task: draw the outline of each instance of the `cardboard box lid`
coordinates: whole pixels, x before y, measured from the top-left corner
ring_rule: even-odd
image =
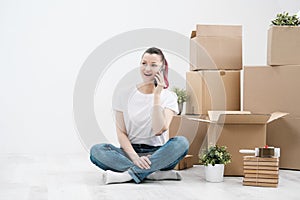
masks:
[[[238,36],[241,37],[242,35],[242,26],[240,25],[203,25],[199,24],[197,25],[196,26],[196,36],[219,36],[234,37]]]
[[[196,119],[194,118],[190,120],[195,120],[209,123],[226,124],[266,124],[270,122],[280,118],[287,115],[288,113],[279,112],[275,112],[271,114],[253,114],[248,111],[208,111],[209,115],[209,120],[205,119]]]

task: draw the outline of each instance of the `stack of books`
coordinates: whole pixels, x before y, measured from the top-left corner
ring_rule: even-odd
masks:
[[[279,173],[279,158],[277,157],[272,157],[268,158],[251,156],[244,156],[244,174],[243,185],[252,186],[274,187],[278,187]]]

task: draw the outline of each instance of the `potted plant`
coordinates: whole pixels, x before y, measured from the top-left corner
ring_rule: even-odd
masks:
[[[187,98],[187,94],[185,89],[181,89],[177,87],[173,87],[172,91],[176,94],[178,98],[177,101],[179,110],[179,114],[177,115],[180,115],[182,111],[183,107],[183,103],[186,102]]]
[[[296,44],[300,44],[300,18],[296,15],[290,15],[287,11],[282,13],[277,14],[276,18],[271,21],[271,25],[268,31],[267,59],[268,65],[300,65],[300,58],[299,56],[300,46]]]
[[[227,151],[227,147],[225,146],[219,146],[215,145],[210,147],[209,148],[200,158],[201,163],[206,166],[205,167],[205,179],[210,182],[221,182],[223,181],[224,171],[224,165],[225,165],[231,162],[231,154]]]

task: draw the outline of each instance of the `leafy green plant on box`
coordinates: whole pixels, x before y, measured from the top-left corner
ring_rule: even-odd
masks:
[[[298,26],[300,25],[300,21],[299,16],[298,18],[296,14],[294,15],[289,15],[289,13],[288,12],[285,12],[277,14],[277,16],[273,21],[272,19],[272,24],[278,26]]]
[[[186,102],[187,98],[187,94],[185,89],[181,89],[177,87],[173,87],[172,90],[177,95],[178,99],[177,101],[179,105],[180,104]]]
[[[220,146],[214,145],[216,146],[212,146],[206,151],[204,153],[200,158],[200,162],[204,165],[206,166],[210,164],[213,166],[216,164],[223,164],[225,165],[231,162],[231,154],[227,151],[227,147],[225,146]]]

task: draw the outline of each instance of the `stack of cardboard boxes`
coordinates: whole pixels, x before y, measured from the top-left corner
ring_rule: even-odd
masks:
[[[267,135],[267,145],[274,146],[281,148],[280,168],[293,169],[300,169],[300,161],[299,157],[300,147],[300,108],[299,104],[300,100],[300,93],[298,92],[300,84],[299,73],[300,75],[300,27],[271,27],[268,32],[267,59],[267,66],[247,66],[244,70],[244,110],[247,110],[258,113],[270,113],[276,111],[288,112],[288,115],[280,119],[268,124]]]
[[[236,25],[197,25],[196,30],[192,32],[190,43],[190,71],[186,73],[186,85],[188,97],[186,104],[186,115],[198,115],[200,119],[206,119],[211,120],[208,115],[208,111],[240,111],[240,75],[242,68],[242,26]],[[220,124],[214,121],[199,121],[199,126],[206,127],[206,136],[202,142],[200,153],[209,146],[217,143],[222,146],[224,138],[231,138],[231,136],[223,132],[223,122]],[[238,161],[240,168],[239,172],[230,169],[230,166],[225,168],[225,175],[242,175],[242,157],[239,162],[234,154],[234,158],[233,167]],[[225,144],[229,151],[236,149],[230,144]],[[259,144],[263,144],[266,140],[262,140]],[[234,139],[238,140],[239,136]]]
[[[281,121],[285,121],[287,118],[281,118],[287,113],[277,113],[277,111],[291,112],[287,109],[281,109],[280,105],[287,105],[282,98],[272,99],[268,99],[271,95],[269,89],[278,97],[283,93],[288,93],[292,98],[288,100],[295,103],[300,101],[300,95],[295,98],[297,93],[287,89],[280,91],[278,89],[277,79],[271,83],[265,82],[268,77],[264,77],[266,73],[254,71],[257,68],[245,68],[245,110],[249,110],[253,113],[249,113],[240,111],[240,72],[242,69],[242,26],[212,25],[197,25],[197,30],[192,32],[190,47],[190,71],[186,73],[188,99],[186,103],[186,115],[173,117],[170,127],[170,137],[181,135],[187,137],[190,142],[190,147],[189,154],[193,155],[193,164],[199,164],[199,152],[208,147],[215,144],[227,146],[228,150],[232,155],[232,162],[226,165],[224,174],[234,176],[243,176],[243,157],[238,151],[245,148],[252,149],[263,146],[267,144],[279,147],[284,150],[283,146],[274,141],[282,141],[285,135],[278,132],[282,130]],[[290,83],[295,82],[300,83],[296,79],[297,73],[294,72],[288,80],[280,80],[278,84],[282,83],[286,87],[293,87],[296,92],[296,85],[286,85],[286,81]],[[299,126],[300,118],[294,118],[289,120],[289,124],[294,122],[293,126]],[[288,136],[291,145],[300,143],[297,138]],[[271,109],[264,109],[272,105],[273,100],[279,102]],[[294,69],[300,71],[300,67],[289,67],[290,71]],[[295,163],[300,161],[292,156]],[[289,146],[298,150],[300,147]],[[282,158],[287,157],[283,151]],[[257,93],[262,97],[257,99]],[[268,102],[263,101],[267,96]],[[216,117],[212,117],[208,115],[210,110],[211,115]],[[274,78],[278,72],[274,71]],[[267,134],[267,130],[273,134]],[[274,138],[274,134],[279,133]]]
[[[243,185],[252,186],[274,187],[278,187],[279,173],[279,158],[277,157],[269,157],[269,158],[250,156],[244,156],[244,172]]]
[[[186,103],[186,114],[199,115],[206,115],[208,110],[240,110],[240,71],[242,68],[242,26],[212,25],[197,25],[197,30],[192,32],[190,43],[190,71],[186,73],[186,81],[187,93],[189,97]]]
[[[229,151],[232,155],[232,162],[225,167],[225,175],[243,175],[243,159],[238,149],[247,148],[253,148],[266,145],[266,124],[270,121],[271,115],[253,115],[240,112],[232,113],[223,113],[223,111],[240,111],[240,73],[242,69],[242,26],[218,25],[197,25],[197,30],[192,32],[190,43],[190,71],[186,73],[188,99],[186,103],[186,116],[175,116],[171,123],[169,132],[171,137],[178,135],[182,135],[188,138],[190,145],[189,154],[193,156],[193,164],[199,164],[199,153],[211,145],[226,145]],[[217,118],[211,119],[207,112],[212,111],[219,114]],[[191,114],[193,119],[196,116],[201,121],[191,120]],[[182,162],[188,162],[187,158]]]
[[[240,110],[240,71],[242,68],[242,26],[212,25],[197,25],[195,31],[192,31],[190,43],[190,71],[186,73],[188,100],[186,103],[186,115],[192,115],[205,116],[209,110]],[[192,164],[199,164],[199,152],[202,147],[207,147],[206,137],[208,126],[209,125],[188,119],[188,116],[174,116],[169,129],[170,138],[179,135],[186,136],[190,143],[190,146],[188,154],[192,155]],[[184,158],[182,162],[188,162],[189,158]]]

